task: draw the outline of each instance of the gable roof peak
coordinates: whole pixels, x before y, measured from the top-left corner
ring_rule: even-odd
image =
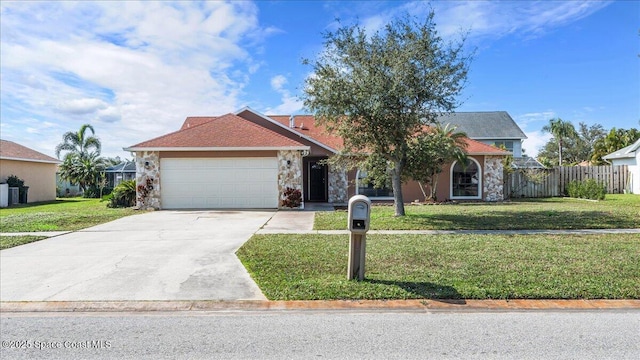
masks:
[[[203,123],[192,126],[184,126],[179,130],[132,146],[124,149],[128,151],[153,150],[230,150],[253,149],[273,150],[278,149],[304,150],[309,148],[298,142],[258,125],[232,113],[213,118],[207,118]],[[215,136],[223,132],[226,136]]]

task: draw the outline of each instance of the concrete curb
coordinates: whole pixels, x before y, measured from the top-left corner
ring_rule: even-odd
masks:
[[[422,300],[348,300],[326,301],[270,301],[252,300],[226,301],[204,300],[164,301],[37,301],[16,301],[0,302],[0,312],[4,314],[10,313],[43,312],[131,312],[222,311],[271,311],[314,310],[335,311],[339,310],[378,311],[412,311],[419,312],[442,311],[523,311],[546,310],[640,310],[640,300],[467,300],[426,299]]]

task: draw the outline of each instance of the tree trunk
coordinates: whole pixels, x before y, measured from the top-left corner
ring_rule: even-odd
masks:
[[[395,216],[405,216],[404,202],[403,198],[402,189],[402,181],[401,176],[403,168],[404,162],[402,161],[397,161],[394,168],[392,172],[392,185],[394,196],[394,200]]]
[[[563,146],[562,142],[562,138],[560,138],[558,139],[559,149],[559,166],[562,166],[562,144]]]
[[[432,176],[431,187],[431,200],[432,198],[434,202],[437,202],[437,189],[438,175],[440,174],[436,174]]]
[[[424,198],[425,203],[429,198],[429,197],[426,193],[424,184],[420,181],[418,181],[419,186]]]

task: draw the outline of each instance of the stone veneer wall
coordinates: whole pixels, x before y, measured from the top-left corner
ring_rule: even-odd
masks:
[[[328,199],[329,203],[342,204],[349,202],[347,198],[348,182],[347,175],[345,171],[341,171],[329,165],[328,178]]]
[[[286,188],[292,188],[300,191],[303,199],[304,199],[303,188],[303,175],[302,168],[303,170],[302,154],[296,150],[285,150],[281,151],[278,151],[277,157],[278,165],[278,191],[279,193],[278,208],[288,208],[283,206],[283,200],[285,200],[284,191],[285,193]]]
[[[486,201],[503,201],[504,197],[503,190],[504,186],[503,181],[504,174],[502,161],[502,157],[498,156],[485,156],[484,165],[483,187],[484,199]]]
[[[136,205],[139,209],[148,210],[157,210],[161,208],[160,183],[160,161],[158,152],[148,151],[144,151],[142,152],[136,152]],[[139,187],[142,185],[146,187],[149,183],[152,187],[147,187],[148,193],[146,197],[142,199]]]

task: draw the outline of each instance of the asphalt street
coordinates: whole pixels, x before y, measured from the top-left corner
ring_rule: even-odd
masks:
[[[472,359],[636,359],[640,356],[640,310],[488,312],[307,311],[128,313],[3,313],[1,319],[2,359],[31,359],[36,358],[59,359],[282,359]]]

